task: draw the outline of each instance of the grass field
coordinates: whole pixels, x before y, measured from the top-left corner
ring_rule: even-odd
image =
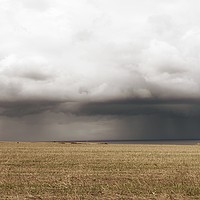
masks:
[[[169,199],[200,199],[200,145],[177,146],[175,145],[139,145],[105,144],[95,144],[89,143],[81,144],[59,143],[12,143],[0,142],[0,199],[17,199],[21,200],[26,199],[93,199]]]

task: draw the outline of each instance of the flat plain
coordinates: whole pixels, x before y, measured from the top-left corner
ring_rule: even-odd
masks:
[[[47,200],[60,199],[140,199],[156,199],[161,200],[170,199],[200,199],[200,145],[147,145],[125,144],[110,144],[88,143],[60,143],[56,142],[36,143],[32,143],[0,142],[0,199],[43,199]]]

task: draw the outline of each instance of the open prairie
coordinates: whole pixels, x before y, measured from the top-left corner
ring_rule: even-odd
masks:
[[[61,199],[144,199],[200,199],[200,145],[142,145],[82,143],[81,144],[49,142],[50,143],[16,143],[0,142],[0,199]]]

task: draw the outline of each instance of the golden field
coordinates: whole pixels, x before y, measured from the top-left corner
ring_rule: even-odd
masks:
[[[200,199],[200,145],[147,145],[125,144],[72,143],[60,143],[56,142],[36,143],[24,143],[0,142],[0,199],[43,199],[47,200],[74,199],[153,199],[163,200],[168,199]]]

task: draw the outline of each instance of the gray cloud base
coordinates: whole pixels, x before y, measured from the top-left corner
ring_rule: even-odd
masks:
[[[24,102],[13,104],[14,103],[1,105],[1,132],[6,134],[1,137],[4,140],[22,140],[26,141],[35,140],[81,140],[104,139],[199,139],[199,133],[200,107],[198,101],[185,100],[185,101],[174,100],[162,101],[155,100],[149,101],[134,100],[130,101],[98,102],[88,103],[68,102]]]

